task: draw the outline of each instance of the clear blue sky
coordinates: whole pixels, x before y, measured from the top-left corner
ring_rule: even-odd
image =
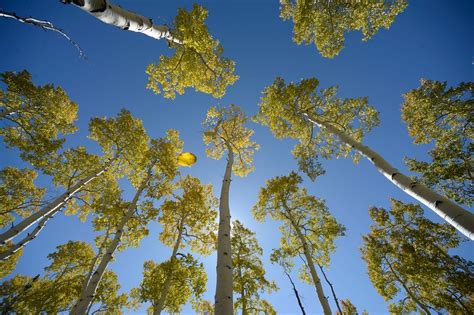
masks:
[[[292,22],[280,20],[278,2],[266,0],[197,1],[209,10],[208,25],[212,34],[223,43],[226,56],[235,60],[239,81],[229,88],[224,98],[217,100],[191,90],[173,100],[168,100],[145,89],[147,64],[157,61],[160,55],[171,53],[166,43],[138,34],[120,30],[104,24],[77,8],[60,4],[58,0],[1,0],[0,7],[18,14],[49,20],[66,32],[85,49],[87,60],[79,59],[77,50],[59,35],[5,19],[0,19],[2,39],[0,72],[28,70],[37,84],[53,83],[64,88],[72,99],[79,104],[79,131],[67,139],[67,146],[85,145],[94,148],[93,142],[87,139],[87,124],[90,118],[98,116],[114,116],[123,106],[140,118],[151,136],[160,137],[169,127],[179,130],[185,142],[185,149],[197,153],[198,161],[194,167],[185,171],[214,186],[218,195],[226,161],[215,161],[206,157],[201,136],[201,123],[210,105],[237,103],[250,115],[256,114],[262,89],[271,84],[276,76],[281,76],[287,81],[316,76],[324,87],[340,85],[339,97],[368,96],[371,104],[380,112],[381,125],[365,138],[365,143],[380,153],[397,167],[406,171],[402,159],[406,156],[424,158],[428,146],[413,146],[400,115],[402,94],[418,86],[421,78],[446,81],[451,85],[473,80],[473,19],[474,5],[473,1],[411,1],[406,11],[397,17],[390,30],[382,30],[368,42],[361,42],[361,33],[350,33],[346,38],[346,48],[333,60],[321,58],[314,46],[297,46],[292,40]],[[389,207],[389,198],[393,197],[406,202],[415,202],[390,183],[365,160],[356,166],[349,160],[340,159],[323,162],[327,173],[315,183],[306,180],[304,184],[310,193],[325,199],[334,216],[347,228],[347,235],[339,239],[328,274],[340,298],[348,298],[361,310],[366,309],[372,314],[387,314],[387,305],[371,285],[360,254],[361,236],[367,233],[371,222],[367,211],[370,206]],[[272,248],[278,246],[279,233],[275,222],[258,223],[252,218],[250,210],[265,179],[286,174],[297,167],[290,153],[294,142],[276,140],[266,128],[255,125],[255,139],[262,147],[255,157],[255,172],[242,179],[236,177],[232,183],[230,200],[232,215],[257,233],[258,241],[263,248],[267,277],[276,281],[281,290],[267,297],[280,314],[298,314],[298,308],[290,286],[279,267],[271,265],[268,259]],[[28,245],[16,271],[21,274],[36,275],[49,263],[46,256],[68,240],[93,240],[94,236],[91,225],[60,214],[53,219],[34,242]],[[170,257],[171,249],[162,246],[157,238],[160,228],[155,222],[150,227],[150,234],[137,249],[129,249],[119,254],[110,266],[118,275],[123,290],[128,291],[140,282],[143,262],[150,259],[160,262]],[[191,8],[191,1],[117,0],[113,3],[165,23],[172,21],[179,7]],[[321,310],[313,288],[298,281],[297,285],[308,313],[319,314]],[[203,259],[209,277],[207,299],[213,300],[215,284],[215,255]],[[23,165],[16,151],[1,149],[0,166]],[[464,244],[456,252],[474,261],[473,242]],[[428,218],[439,221],[430,210],[424,209]],[[52,188],[48,194],[52,196],[60,190]],[[185,306],[185,313],[192,313],[191,307]],[[127,189],[126,197],[133,193]],[[331,293],[325,285],[326,295]]]

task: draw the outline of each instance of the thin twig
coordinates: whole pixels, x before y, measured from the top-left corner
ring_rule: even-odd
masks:
[[[81,58],[86,58],[85,54],[82,48],[69,36],[61,29],[56,27],[52,23],[48,21],[40,20],[30,17],[21,17],[13,13],[7,12],[1,9],[0,10],[0,17],[9,18],[13,19],[22,23],[29,24],[39,27],[46,31],[51,31],[55,32],[59,34],[68,40],[79,52]]]
[[[289,280],[290,281],[293,288],[293,290],[296,296],[298,303],[303,315],[305,315],[306,314],[300,298],[299,294],[291,277],[287,271],[285,269],[284,272],[287,276]]]

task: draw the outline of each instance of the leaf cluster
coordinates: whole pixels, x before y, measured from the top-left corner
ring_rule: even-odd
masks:
[[[364,237],[363,258],[367,263],[369,277],[376,289],[386,300],[390,300],[390,310],[396,313],[404,313],[412,311],[420,311],[424,308],[432,308],[438,311],[447,311],[451,313],[464,313],[473,306],[471,285],[474,279],[474,275],[471,271],[473,264],[458,256],[449,255],[449,249],[459,246],[460,239],[455,230],[447,224],[440,224],[434,223],[423,217],[423,211],[419,205],[408,204],[392,199],[392,209],[388,211],[382,208],[372,208],[368,211],[375,223],[371,228],[371,232]]]
[[[403,95],[405,99],[402,109],[402,117],[407,124],[409,133],[413,138],[416,144],[434,143],[434,147],[428,152],[431,157],[431,162],[420,161],[412,158],[405,159],[410,170],[421,174],[423,182],[429,186],[439,188],[450,198],[469,206],[474,202],[474,189],[472,183],[474,176],[474,103],[473,99],[474,91],[474,84],[461,82],[457,87],[446,88],[448,83],[428,80],[421,80],[421,86]]]
[[[206,154],[210,157],[217,160],[221,158],[227,152],[231,152],[235,157],[235,161],[231,169],[235,175],[243,177],[253,171],[255,167],[252,165],[254,152],[259,149],[259,145],[250,139],[255,132],[245,126],[249,118],[244,114],[239,106],[231,104],[228,108],[220,107],[212,107],[208,110],[205,121],[203,123],[204,130],[203,140],[206,146]]]
[[[363,41],[367,41],[377,33],[382,28],[388,29],[393,22],[396,16],[404,11],[407,6],[407,1],[403,0],[387,1],[325,1],[303,0],[280,0],[280,17],[284,20],[290,19],[294,22],[293,33],[293,40],[298,44],[304,43],[309,45],[314,43],[321,55],[327,58],[333,58],[338,55],[344,47],[346,32],[357,30],[363,33]]]
[[[148,65],[146,72],[149,76],[147,87],[158,94],[162,92],[164,97],[174,99],[177,93],[182,95],[186,88],[192,87],[198,92],[210,94],[216,98],[221,98],[225,93],[226,87],[236,82],[239,77],[234,74],[235,62],[229,59],[222,57],[223,51],[222,45],[211,36],[205,23],[208,13],[206,9],[194,3],[191,12],[179,8],[175,21],[175,27],[172,32],[173,36],[179,39],[181,43],[170,43],[171,48],[175,49],[175,53],[171,56],[160,56],[160,63]]]
[[[255,121],[270,128],[275,137],[297,139],[298,143],[294,148],[292,153],[298,161],[300,169],[313,180],[324,172],[319,162],[319,158],[329,159],[333,157],[348,157],[352,152],[354,162],[358,162],[360,155],[353,151],[351,147],[340,141],[337,135],[325,128],[322,123],[329,124],[343,132],[357,141],[361,141],[366,134],[379,123],[378,112],[369,105],[367,97],[341,99],[336,96],[337,87],[322,89],[318,94],[316,90],[319,84],[317,78],[305,79],[298,83],[292,83],[286,84],[282,78],[276,78],[272,85],[265,89],[259,105],[260,109]],[[319,130],[315,132],[315,123],[309,121],[308,117],[316,118],[319,123]]]

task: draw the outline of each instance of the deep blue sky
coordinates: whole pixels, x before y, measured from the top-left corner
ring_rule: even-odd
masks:
[[[278,2],[266,0],[216,1],[197,1],[209,10],[208,26],[213,36],[222,42],[227,57],[234,59],[240,80],[229,88],[224,98],[217,100],[191,90],[171,101],[146,89],[146,64],[157,61],[160,55],[171,53],[166,43],[135,33],[123,31],[104,24],[77,8],[60,4],[57,0],[0,1],[0,7],[18,14],[49,20],[65,31],[86,50],[87,60],[80,59],[75,48],[57,34],[5,19],[0,20],[2,39],[0,71],[29,70],[36,84],[52,83],[64,88],[72,99],[79,104],[79,132],[68,138],[67,146],[83,145],[95,147],[87,137],[87,124],[90,118],[98,116],[114,116],[123,106],[140,118],[151,136],[160,137],[169,127],[179,130],[185,142],[185,149],[196,153],[199,162],[186,172],[214,184],[216,195],[219,191],[225,163],[206,158],[201,137],[201,123],[210,105],[237,103],[250,115],[256,114],[262,89],[271,84],[276,76],[281,76],[287,81],[298,81],[302,78],[317,77],[323,87],[338,85],[340,97],[368,96],[371,104],[380,112],[381,124],[363,141],[403,171],[404,156],[424,158],[428,146],[413,146],[400,115],[402,94],[418,86],[421,78],[446,81],[451,85],[473,80],[472,63],[473,1],[412,1],[404,13],[398,16],[390,29],[380,31],[368,42],[361,42],[361,33],[350,33],[346,38],[346,46],[337,58],[331,60],[321,57],[314,46],[298,46],[292,40],[292,22],[280,20]],[[360,258],[361,235],[367,233],[371,222],[367,211],[370,206],[389,207],[389,198],[393,197],[406,202],[415,202],[377,172],[370,163],[364,160],[357,166],[349,160],[340,159],[323,162],[327,174],[313,183],[306,179],[305,186],[309,192],[325,200],[333,214],[347,229],[347,235],[337,241],[337,250],[332,256],[331,266],[327,273],[340,299],[348,298],[361,310],[365,309],[374,314],[387,314],[387,305],[372,286],[367,276],[365,263]],[[276,280],[281,290],[267,297],[280,314],[297,314],[298,310],[291,288],[279,267],[273,266],[267,261],[272,248],[278,246],[279,233],[276,222],[256,223],[249,212],[257,197],[258,190],[270,177],[287,174],[297,166],[290,153],[294,142],[276,140],[266,128],[254,125],[255,139],[262,147],[255,157],[255,172],[243,179],[235,178],[231,188],[231,214],[257,233],[258,240],[263,249],[268,278]],[[90,225],[61,214],[54,218],[35,241],[28,245],[17,267],[17,273],[32,275],[39,274],[48,263],[46,256],[68,240],[93,240],[94,235]],[[158,242],[159,225],[150,224],[151,232],[138,249],[129,249],[119,254],[110,268],[117,272],[123,290],[127,291],[139,284],[144,260],[164,261],[172,251]],[[165,23],[173,20],[178,7],[191,8],[191,1],[116,0],[125,8]],[[321,313],[313,288],[298,281],[297,285],[308,313]],[[215,284],[215,255],[203,259],[209,277],[207,299],[213,300]],[[21,165],[16,151],[2,148],[0,166]],[[464,243],[457,253],[474,260],[473,243]],[[430,210],[425,209],[427,218],[440,221]],[[59,190],[52,188],[49,194],[54,195]],[[184,312],[193,313],[188,305]],[[330,295],[329,287],[325,286],[326,294]]]

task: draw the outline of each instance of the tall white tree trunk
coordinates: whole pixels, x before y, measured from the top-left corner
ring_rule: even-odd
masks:
[[[18,251],[25,246],[37,236],[41,231],[49,220],[50,219],[56,214],[57,214],[59,210],[58,211],[52,212],[42,218],[35,228],[22,239],[15,244],[14,244],[4,252],[0,253],[0,261],[4,261],[6,260]]]
[[[98,252],[95,256],[91,263],[88,273],[82,284],[81,290],[81,294],[80,298],[83,298],[82,294],[85,292],[90,282],[97,263],[97,262],[102,255],[103,248],[105,247],[107,241],[111,231],[111,227],[108,227],[107,231],[103,240],[99,248],[98,247]]]
[[[165,39],[180,44],[182,43],[172,36],[169,29],[166,25],[155,25],[151,19],[126,10],[118,6],[112,4],[106,0],[60,0],[64,3],[71,3],[92,15],[103,22],[117,27],[121,29],[141,33],[156,39]]]
[[[32,214],[28,217],[24,219],[18,224],[13,226],[8,230],[0,235],[0,244],[5,244],[37,222],[46,218],[50,219],[49,218],[60,210],[74,195],[85,187],[89,183],[96,178],[103,174],[108,168],[113,160],[112,160],[107,163],[107,165],[82,180],[78,181],[76,184],[71,187],[64,193],[51,202],[39,211]],[[42,227],[35,233],[38,234]],[[47,220],[43,222],[45,224]]]
[[[127,223],[132,217],[136,209],[137,203],[149,180],[150,176],[147,176],[138,189],[128,208],[126,213],[119,223],[113,239],[103,256],[96,270],[93,274],[85,290],[81,294],[80,298],[77,303],[71,310],[71,314],[76,315],[85,315],[91,304],[100,281],[105,272],[108,265],[112,259],[116,249],[120,243],[124,228]]]
[[[291,217],[289,209],[285,207],[288,213],[288,217],[291,221],[291,225],[292,225],[303,247],[304,254],[306,259],[306,263],[310,271],[311,276],[316,290],[318,300],[320,301],[323,311],[325,315],[330,315],[332,314],[330,306],[328,300],[325,295],[323,289],[320,279],[317,274],[314,264],[310,249],[304,236],[301,232],[299,227],[296,223]]]
[[[368,147],[362,144],[329,123],[322,121],[315,117],[305,113],[304,115],[313,123],[319,127],[325,129],[339,137],[340,140],[358,152],[369,160],[375,166],[377,170],[398,187],[417,200],[428,207],[463,234],[474,241],[474,214],[466,210],[448,199],[422,184],[411,179],[404,175],[390,164],[380,155]]]
[[[183,220],[180,224],[178,235],[177,239],[173,248],[172,254],[170,258],[170,269],[166,277],[160,296],[159,300],[153,308],[153,315],[160,315],[163,310],[168,293],[172,282],[172,278],[174,265],[179,248],[182,239],[183,225]]]
[[[234,154],[230,146],[228,144],[228,158],[224,177],[221,189],[219,209],[219,224],[218,233],[217,256],[217,279],[215,297],[215,315],[230,315],[234,314],[233,309],[233,289],[232,266],[231,231],[230,219],[231,219],[229,204],[229,193],[231,178],[232,167],[234,160]]]

